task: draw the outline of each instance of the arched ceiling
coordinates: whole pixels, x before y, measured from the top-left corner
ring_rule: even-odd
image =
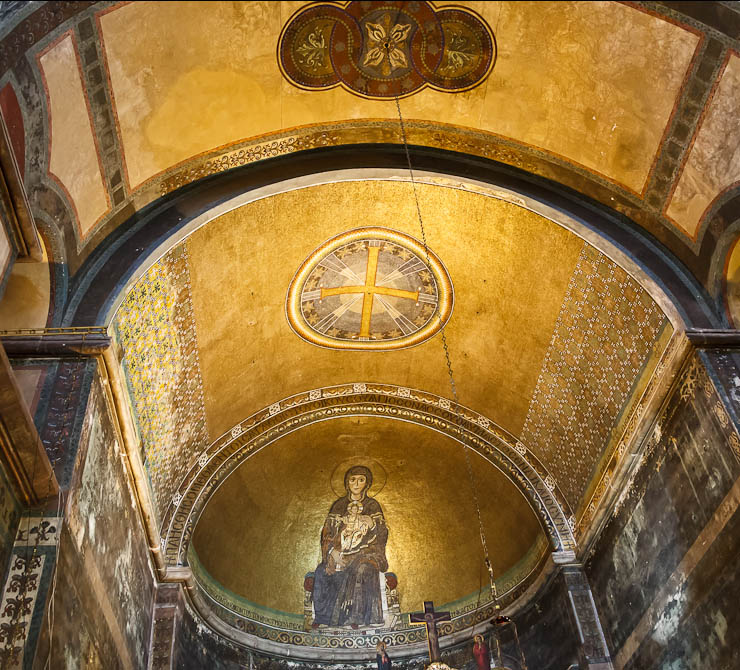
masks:
[[[312,147],[400,142],[394,101],[367,100],[340,87],[318,92],[295,87],[281,74],[275,53],[282,28],[305,2],[82,3],[49,3],[8,13],[5,26],[4,74],[0,80],[0,105],[36,218],[54,239],[55,256],[66,261],[73,273],[101,242],[136,211],[169,191],[215,172]],[[704,282],[713,265],[725,263],[712,255],[720,233],[736,218],[733,189],[740,175],[734,149],[740,140],[732,111],[738,104],[738,46],[730,30],[732,9],[712,2],[683,15],[668,3],[591,3],[467,2],[462,6],[481,16],[496,37],[497,59],[489,76],[470,91],[452,94],[427,88],[401,101],[412,144],[466,152],[519,168],[574,189],[626,215],[657,237]],[[24,65],[15,36],[30,35]]]
[[[113,319],[160,518],[165,513],[180,481],[204,448],[252,413],[295,394],[332,385],[374,382],[415,388],[445,397],[451,394],[440,336],[398,351],[341,351],[317,346],[300,338],[291,328],[285,313],[286,294],[297,269],[312,252],[338,233],[360,226],[379,226],[419,236],[411,184],[392,180],[330,182],[276,194],[227,211],[198,229],[148,269],[127,294]],[[455,308],[445,329],[460,401],[526,444],[555,477],[572,511],[582,514],[605,463],[600,461],[617,447],[632,405],[645,387],[674,330],[661,309],[636,280],[597,249],[567,229],[517,204],[460,188],[419,183],[418,189],[429,247],[445,265],[454,286]]]
[[[143,458],[155,521],[162,529],[180,503],[189,473],[206,467],[214,450],[256,415],[287,411],[298,396],[325,399],[338,388],[390,384],[398,397],[430,396],[438,408],[450,407],[450,389],[440,335],[399,351],[340,351],[318,347],[295,335],[285,316],[286,292],[301,263],[332,237],[359,227],[377,226],[420,237],[410,184],[396,178],[308,181],[283,188],[280,181],[330,170],[333,156],[352,154],[349,168],[405,165],[395,102],[364,99],[341,87],[314,92],[293,86],[282,74],[275,54],[282,29],[304,2],[47,3],[8,8],[0,32],[0,109],[17,167],[48,254],[41,263],[16,263],[0,316],[11,326],[87,324],[108,312]],[[578,538],[588,527],[644,414],[648,394],[668,366],[686,310],[668,306],[680,288],[709,324],[724,320],[722,309],[712,316],[699,284],[715,297],[725,283],[733,292],[738,258],[725,262],[736,236],[740,89],[740,41],[730,31],[738,12],[722,3],[592,3],[465,2],[496,35],[497,59],[489,76],[471,90],[452,94],[426,88],[400,101],[413,154],[433,173],[437,157],[458,161],[460,179],[428,179],[417,187],[429,246],[450,273],[456,303],[445,330],[461,404],[480,430],[505,433],[510,447],[532,462]],[[436,538],[465,504],[459,446],[446,437],[415,426],[346,419],[311,424],[252,456],[221,485],[206,507],[192,543],[194,561],[226,591],[260,606],[296,613],[301,573],[313,568],[317,529],[333,496],[325,474],[350,452],[368,448],[389,473],[385,504],[398,521],[391,545],[402,586],[412,600],[431,590],[442,603],[475,592],[478,570],[466,514],[455,520],[456,544],[467,549],[461,562],[444,542],[438,548],[450,561],[466,563],[465,578],[439,571],[433,584],[420,578],[407,558],[418,555],[424,533],[403,516],[405,499],[429,506],[432,494],[418,483],[431,480],[444,500],[433,523]],[[485,513],[502,572],[519,564],[542,537],[527,498],[494,468],[478,461]],[[484,165],[495,175],[533,184],[581,207],[579,226],[560,225],[513,197],[471,184]],[[252,545],[276,540],[264,530],[272,523],[299,551],[289,557],[277,541],[270,565],[256,561]],[[223,205],[244,174],[244,191],[269,185],[273,190],[233,208]],[[303,462],[299,451],[315,443],[313,459]],[[306,518],[290,516],[307,496]],[[236,557],[242,552],[255,570],[246,573]],[[590,217],[610,221],[610,234]]]
[[[406,117],[437,121],[493,132],[557,154],[593,170],[637,193],[642,190],[684,77],[700,38],[695,33],[624,5],[609,2],[599,6],[484,2],[468,4],[493,27],[500,53],[490,79],[468,93],[451,95],[427,89],[403,102]],[[275,61],[275,50],[282,27],[303,3],[182,4],[132,3],[100,16],[99,25],[106,52],[113,100],[123,100],[117,113],[129,182],[132,188],[181,161],[239,140],[292,127],[360,118],[395,118],[395,103],[364,100],[338,89],[318,93],[294,88],[282,76]],[[215,35],[223,48],[212,49]],[[609,39],[593,40],[597,34],[611,35]]]

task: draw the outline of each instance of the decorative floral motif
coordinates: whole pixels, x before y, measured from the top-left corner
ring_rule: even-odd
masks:
[[[460,33],[452,33],[450,36],[450,43],[447,49],[446,54],[447,58],[445,64],[440,68],[440,72],[445,73],[456,74],[473,61],[476,56],[472,51],[473,48],[468,38],[464,35]]]
[[[278,57],[282,72],[289,81],[302,88],[323,89],[340,85],[364,97],[379,98],[410,95],[428,85],[443,91],[467,90],[483,81],[493,67],[496,49],[491,29],[481,17],[469,10],[457,7],[437,10],[428,2],[399,2],[393,0],[382,3],[352,1],[343,8],[327,4],[310,5],[293,16],[284,29],[280,39]]]
[[[389,28],[391,20],[390,14],[385,14],[382,19],[382,23],[372,23],[368,21],[365,25],[368,39],[368,48],[362,64],[380,68],[382,73],[387,77],[395,68],[408,68],[408,62],[405,51],[407,47],[405,43],[411,28],[411,24],[396,24]]]
[[[727,414],[724,408],[720,402],[716,401],[713,409],[716,416],[722,427],[725,428],[729,425],[729,419]]]
[[[680,395],[681,399],[686,400],[692,397],[695,391],[696,385],[699,379],[700,373],[698,362],[694,358],[688,370],[680,388]]]
[[[35,644],[34,628],[43,608],[37,606],[40,585],[48,557],[55,554],[58,541],[59,520],[55,518],[26,517],[21,520],[13,547],[13,556],[3,590],[0,608],[0,667],[16,670],[23,666],[25,648],[33,649]]]
[[[734,455],[735,455],[736,459],[740,462],[740,438],[737,433],[733,431],[730,436],[730,445]]]
[[[295,50],[303,57],[303,62],[306,67],[315,71],[326,66],[327,46],[323,31],[318,28],[307,36],[306,41]]]

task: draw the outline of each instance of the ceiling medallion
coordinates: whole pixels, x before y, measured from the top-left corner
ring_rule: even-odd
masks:
[[[419,344],[436,334],[450,317],[453,307],[453,287],[449,276],[440,259],[431,251],[427,254],[423,245],[412,237],[386,228],[369,227],[352,230],[334,237],[315,250],[304,262],[292,280],[287,296],[286,315],[292,329],[303,339],[318,346],[346,350],[395,350]]]
[[[364,97],[379,99],[408,96],[427,86],[446,92],[456,92],[470,89],[482,82],[492,69],[496,55],[496,45],[492,31],[485,21],[472,11],[458,7],[436,9],[428,1],[353,2],[314,4],[299,10],[284,27],[278,46],[278,61],[284,76],[292,83],[301,88],[321,90],[341,85],[350,91]]]

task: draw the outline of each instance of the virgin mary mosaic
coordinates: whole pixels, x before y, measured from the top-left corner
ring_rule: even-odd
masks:
[[[386,547],[388,531],[381,505],[367,494],[373,484],[372,470],[361,464],[347,469],[344,478],[345,494],[333,503],[323,526],[320,539],[322,560],[315,571],[313,592],[314,614],[313,627],[323,625],[335,627],[348,626],[354,628],[384,624],[379,574],[387,570]]]

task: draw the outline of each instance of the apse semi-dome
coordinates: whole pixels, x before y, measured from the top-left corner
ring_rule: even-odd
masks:
[[[286,436],[248,457],[215,491],[199,518],[188,556],[204,604],[237,634],[248,634],[259,647],[260,640],[309,647],[333,647],[361,651],[384,639],[395,647],[425,643],[426,631],[409,622],[409,614],[423,609],[424,601],[433,601],[436,609],[450,611],[452,620],[441,625],[442,636],[453,635],[494,616],[488,575],[483,558],[473,492],[469,484],[463,445],[433,430],[393,418],[358,416],[319,421]],[[486,492],[481,501],[481,512],[502,603],[511,602],[535,578],[551,546],[534,511],[519,489],[493,464],[474,452],[470,456],[477,488]],[[352,590],[349,600],[367,599],[367,613],[337,612],[341,594],[319,595],[320,572],[351,571],[354,556],[372,564],[372,580],[366,584],[353,571],[342,588]],[[369,475],[370,487],[359,500],[359,516],[353,516],[347,474]],[[334,523],[349,529],[335,544],[346,552],[345,566],[334,564],[327,534]]]

